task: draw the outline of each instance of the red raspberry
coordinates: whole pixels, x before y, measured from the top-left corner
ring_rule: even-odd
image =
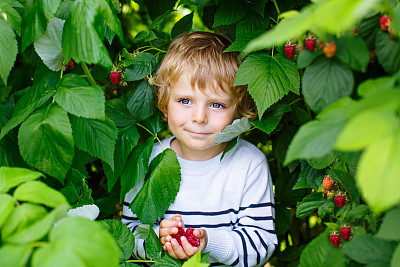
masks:
[[[314,39],[306,39],[305,41],[305,45],[308,50],[312,52],[315,50],[316,44],[316,40]]]
[[[110,78],[113,83],[117,85],[118,83],[119,85],[121,74],[120,72],[111,72],[110,74]]]
[[[173,234],[171,237],[176,239],[180,245],[182,245],[181,242],[181,237],[184,236],[185,236],[185,230],[184,232],[183,228],[179,227],[178,229],[178,233],[177,234]]]
[[[336,195],[334,198],[335,204],[339,207],[343,207],[345,203],[345,196],[343,195]]]
[[[349,227],[343,226],[345,227],[341,227],[340,230],[340,235],[341,235],[343,239],[348,240],[349,240],[351,232],[351,228]]]
[[[382,31],[388,31],[389,29],[390,23],[391,25],[392,20],[391,18],[385,15],[380,18],[380,26]]]
[[[285,54],[290,58],[293,58],[294,57],[296,48],[295,45],[287,45],[289,44],[285,45],[284,50],[285,50]]]
[[[188,228],[186,231],[185,235],[188,241],[192,246],[196,247],[200,246],[200,239],[193,234],[194,229],[192,228]]]
[[[336,234],[331,234],[329,238],[331,243],[334,247],[339,247],[340,243],[340,236]]]
[[[323,180],[323,188],[326,190],[330,190],[334,184],[335,183],[334,181],[330,179],[330,175],[326,175]]]

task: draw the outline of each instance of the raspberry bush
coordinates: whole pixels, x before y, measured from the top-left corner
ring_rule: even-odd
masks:
[[[120,249],[119,262],[125,266],[136,266],[131,257],[134,237],[119,221],[123,196],[136,184],[145,180],[143,189],[131,206],[143,224],[137,237],[145,239],[151,264],[179,266],[183,264],[164,254],[156,235],[151,227],[174,200],[180,184],[179,165],[174,152],[169,149],[149,163],[150,153],[154,142],[170,135],[155,106],[152,85],[153,76],[172,39],[189,30],[210,30],[222,32],[234,41],[227,51],[240,51],[243,62],[236,75],[235,85],[246,85],[256,103],[260,118],[251,122],[245,119],[237,121],[217,137],[217,142],[228,141],[233,146],[238,135],[255,144],[267,155],[275,186],[276,230],[280,243],[270,261],[273,266],[340,266],[372,264],[386,266],[400,266],[400,240],[397,224],[400,213],[399,176],[400,148],[400,6],[397,0],[327,0],[319,1],[297,0],[218,0],[139,0],[133,1],[119,0],[36,0],[28,1],[7,0],[0,2],[0,167],[0,231],[0,265],[36,266],[53,266],[59,260],[74,265],[79,261],[88,266],[99,264],[102,249],[111,253],[107,266],[119,265],[114,248]],[[104,227],[94,227],[92,231],[108,237],[95,251],[78,245],[80,234],[92,226],[65,219],[60,228],[72,234],[52,238],[59,230],[52,224],[65,215],[66,209],[95,203],[101,210],[98,219]],[[197,255],[185,265],[190,266],[206,261],[207,255]],[[22,185],[32,183],[37,199]],[[35,221],[47,227],[30,227]],[[72,252],[71,257],[64,258],[65,249]],[[66,245],[61,251],[57,245],[60,240]],[[53,201],[42,203],[50,194]],[[113,235],[111,240],[104,229]]]

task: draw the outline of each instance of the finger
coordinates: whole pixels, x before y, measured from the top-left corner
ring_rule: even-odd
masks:
[[[190,257],[194,255],[198,250],[198,248],[191,245],[188,241],[186,237],[182,237],[181,239],[182,247],[186,255]]]
[[[163,220],[162,220],[160,224],[160,228],[179,227],[180,227],[181,222],[179,221],[174,220],[170,219],[165,219]]]
[[[159,231],[159,236],[161,237],[165,237],[169,235],[173,235],[178,233],[179,230],[178,227],[170,227],[168,228],[160,228]]]
[[[181,245],[180,245],[176,239],[172,239],[171,244],[172,244],[172,248],[175,254],[178,258],[179,259],[188,259],[189,257],[185,252]],[[182,236],[181,241],[183,238]]]
[[[165,244],[166,250],[170,256],[176,259],[179,259],[176,255],[172,247],[172,246],[171,242],[168,242]]]

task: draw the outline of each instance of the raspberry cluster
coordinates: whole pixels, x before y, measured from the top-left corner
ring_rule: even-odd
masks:
[[[175,238],[182,247],[181,238],[183,236],[185,236],[188,241],[192,246],[197,247],[200,245],[200,239],[193,234],[194,229],[193,228],[189,228],[185,230],[187,231],[185,232],[182,227],[178,228],[178,233],[173,235],[172,234],[172,238]]]

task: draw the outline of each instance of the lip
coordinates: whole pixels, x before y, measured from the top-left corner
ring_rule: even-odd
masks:
[[[203,136],[209,135],[209,133],[195,132],[188,130],[187,131],[188,133],[194,136],[200,136],[198,137]]]

